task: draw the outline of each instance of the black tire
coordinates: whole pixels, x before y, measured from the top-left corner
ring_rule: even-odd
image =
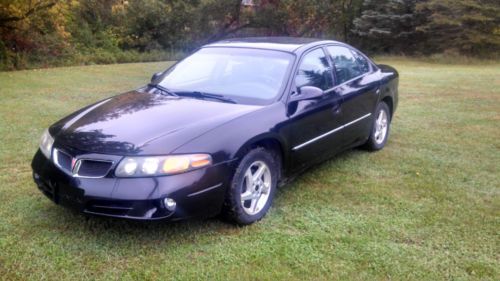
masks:
[[[380,102],[377,106],[374,116],[369,138],[363,147],[368,150],[373,151],[377,151],[383,149],[386,144],[390,134],[391,116],[390,110],[388,106],[385,102]],[[382,110],[384,111],[387,117],[387,129],[383,140],[377,140],[377,120]]]
[[[230,186],[227,192],[222,212],[223,217],[228,220],[239,225],[249,225],[263,218],[266,214],[271,206],[276,192],[280,168],[281,164],[279,158],[275,155],[262,147],[258,147],[249,151],[241,160],[238,165],[233,176]],[[241,197],[244,190],[246,193],[246,187],[244,187],[245,179],[245,175],[250,166],[259,161],[263,162],[269,169],[271,180],[269,195],[265,204],[257,213],[252,215],[247,213],[244,209]]]

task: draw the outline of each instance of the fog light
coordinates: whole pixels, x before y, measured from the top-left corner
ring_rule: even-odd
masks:
[[[176,207],[176,203],[173,199],[169,198],[165,198],[164,201],[164,203],[166,207],[169,211],[174,211]]]

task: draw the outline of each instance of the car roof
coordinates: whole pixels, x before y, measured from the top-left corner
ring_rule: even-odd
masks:
[[[337,41],[312,38],[288,37],[248,37],[246,38],[235,38],[227,39],[206,45],[203,47],[235,47],[246,48],[265,49],[289,52],[294,53],[298,53],[302,50],[319,45],[336,43],[334,44],[345,44]]]

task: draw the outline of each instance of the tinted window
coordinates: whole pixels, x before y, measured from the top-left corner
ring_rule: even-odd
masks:
[[[364,73],[361,68],[353,54],[349,49],[345,47],[335,46],[326,47],[334,63],[336,75],[336,81],[338,85],[352,79],[363,74]]]
[[[366,58],[358,52],[353,50],[354,51],[352,51],[356,60],[356,61],[358,64],[362,73],[366,73],[370,71],[370,64]]]
[[[300,88],[300,87],[305,86],[314,86],[324,90],[328,89],[333,87],[332,74],[331,76],[329,64],[326,56],[322,49],[317,49],[307,54],[306,54],[301,62],[296,78],[296,86]]]

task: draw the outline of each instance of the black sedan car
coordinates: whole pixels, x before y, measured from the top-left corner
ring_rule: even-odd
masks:
[[[250,224],[262,218],[270,208],[278,186],[310,166],[349,148],[363,146],[371,150],[382,149],[388,140],[391,119],[398,103],[398,72],[386,65],[377,65],[355,48],[340,42],[298,38],[245,38],[228,40],[206,45],[163,72],[155,74],[147,86],[100,101],[69,115],[48,128],[42,136],[40,146],[32,161],[33,177],[39,189],[54,202],[89,214],[141,220],[175,220],[198,216],[212,216],[220,213],[237,224]]]

